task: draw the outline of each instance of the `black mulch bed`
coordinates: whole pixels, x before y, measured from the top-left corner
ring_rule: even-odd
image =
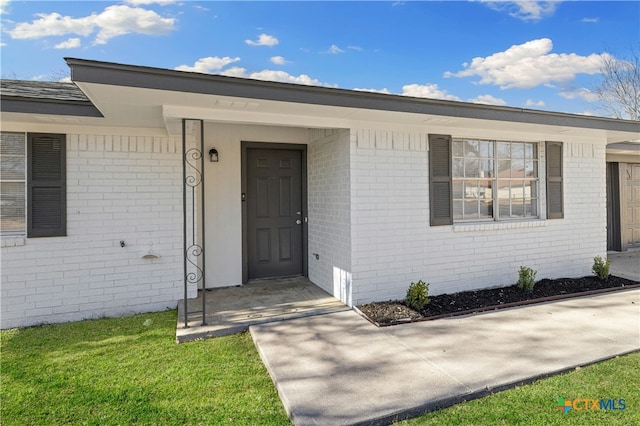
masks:
[[[596,292],[620,290],[632,286],[639,286],[640,282],[612,276],[605,280],[593,276],[578,278],[545,279],[538,281],[532,291],[526,292],[514,285],[506,287],[429,296],[430,302],[423,310],[419,312],[407,307],[403,301],[377,302],[356,306],[372,323],[382,326],[425,320],[497,309],[545,301],[580,296]]]

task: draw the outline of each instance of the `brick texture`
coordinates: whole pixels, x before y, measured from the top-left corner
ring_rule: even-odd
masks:
[[[182,218],[182,166],[179,140],[162,137],[153,137],[68,134],[67,142],[67,237],[7,239],[1,249],[1,328],[7,328],[175,308],[177,300],[183,297]],[[141,259],[150,248],[161,257],[155,259]],[[195,296],[195,288],[191,288],[189,297]],[[120,240],[125,241],[125,247],[120,247]]]

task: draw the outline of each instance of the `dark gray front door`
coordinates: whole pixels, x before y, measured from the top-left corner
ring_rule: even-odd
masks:
[[[302,152],[298,150],[276,149],[247,149],[246,166],[247,191],[246,195],[247,211],[247,233],[248,279],[298,275],[303,274],[302,237],[303,228],[302,197]]]

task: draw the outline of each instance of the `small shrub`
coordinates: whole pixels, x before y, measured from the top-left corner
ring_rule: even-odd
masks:
[[[421,280],[417,282],[411,282],[406,294],[405,303],[408,307],[419,311],[423,309],[430,301],[428,297],[428,288],[429,284],[424,282]]]
[[[594,263],[592,267],[592,272],[601,279],[604,280],[608,278],[610,274],[609,272],[610,268],[610,263],[611,263],[610,259],[604,259],[600,256],[596,256],[594,259]]]
[[[535,283],[535,279],[537,272],[531,268],[527,267],[521,266],[519,272],[519,278],[517,284],[519,288],[523,290],[528,292],[533,290]]]

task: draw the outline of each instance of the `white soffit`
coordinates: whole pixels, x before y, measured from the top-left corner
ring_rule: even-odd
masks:
[[[103,126],[166,128],[170,134],[179,134],[180,128],[175,122],[187,118],[216,122],[288,126],[311,128],[387,128],[391,130],[405,130],[434,131],[431,129],[489,129],[499,134],[510,133],[550,138],[555,135],[560,141],[563,136],[575,137],[606,138],[609,143],[625,141],[640,137],[629,133],[593,129],[447,116],[441,116],[360,108],[341,107],[303,103],[243,98],[174,91],[78,82],[79,86],[105,117],[99,120]]]

